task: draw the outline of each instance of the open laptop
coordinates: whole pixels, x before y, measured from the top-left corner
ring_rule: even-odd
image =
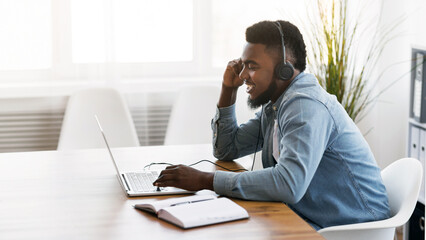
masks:
[[[159,171],[151,171],[153,170],[146,171],[124,172],[120,172],[117,164],[114,158],[110,148],[106,137],[102,127],[97,116],[95,115],[96,120],[102,135],[111,158],[117,174],[120,184],[127,195],[131,197],[138,196],[166,195],[179,194],[193,193],[193,192],[177,188],[171,187],[162,188],[158,188],[152,185],[152,184],[158,177],[160,173]]]

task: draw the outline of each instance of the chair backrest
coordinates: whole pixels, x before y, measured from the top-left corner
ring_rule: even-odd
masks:
[[[217,103],[219,99],[220,89],[215,86],[210,86],[205,85],[201,86],[192,86],[183,88],[179,93],[176,101],[173,106],[168,125],[164,145],[194,144],[211,143],[212,139],[211,120],[214,116]]]
[[[58,150],[93,148],[101,148],[105,147],[102,137],[95,120],[94,115],[98,116],[111,147],[129,147],[140,146],[132,117],[125,101],[118,91],[110,88],[92,88],[79,91],[71,96],[68,102],[61,130],[58,146]]]
[[[384,220],[360,223],[336,226],[324,228],[318,231],[322,236],[328,240],[362,240],[366,239],[389,240],[393,239],[395,234],[395,227],[401,226],[407,222],[413,212],[419,195],[423,172],[422,166],[418,160],[413,158],[403,158],[394,162],[382,170],[381,174],[388,194],[391,217]]]
[[[411,158],[403,158],[394,162],[385,168],[381,173],[387,191],[391,213],[391,216],[399,219],[401,225],[408,221],[415,207],[419,194],[423,172],[421,163],[417,159]]]
[[[391,213],[391,217],[383,220],[362,223],[334,226],[321,229],[319,233],[328,240],[362,240],[366,239],[389,240],[394,239],[395,228],[404,224],[408,221],[414,210],[418,197],[422,180],[423,171],[422,166],[417,159],[409,158],[404,158],[394,162],[384,169],[381,173],[387,191]]]

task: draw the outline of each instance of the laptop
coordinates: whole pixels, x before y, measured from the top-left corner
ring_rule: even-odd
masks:
[[[155,187],[152,183],[159,177],[160,171],[150,170],[139,171],[131,172],[120,172],[117,163],[114,158],[103,129],[97,116],[95,115],[96,120],[99,128],[104,140],[110,156],[116,171],[118,179],[122,188],[129,197],[144,196],[164,195],[183,194],[193,193],[194,192],[172,187],[159,188]]]

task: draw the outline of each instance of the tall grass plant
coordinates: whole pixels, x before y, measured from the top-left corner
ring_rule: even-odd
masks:
[[[374,16],[366,22],[361,22],[361,12],[354,9],[349,10],[353,5],[349,6],[349,0],[316,0],[316,7],[311,5],[314,10],[309,19],[309,29],[311,29],[308,35],[309,46],[308,53],[308,68],[317,78],[322,87],[328,92],[335,95],[337,99],[343,106],[351,118],[356,122],[361,119],[365,111],[374,101],[381,92],[374,94],[373,90],[381,75],[375,72],[376,66],[383,49],[390,40],[395,37],[393,30],[402,20],[397,21],[386,27],[381,26],[380,21],[381,17],[380,14]]]

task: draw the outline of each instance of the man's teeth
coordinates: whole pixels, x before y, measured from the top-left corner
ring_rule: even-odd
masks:
[[[251,91],[254,87],[253,85],[247,85],[246,93],[247,91],[247,93]]]

